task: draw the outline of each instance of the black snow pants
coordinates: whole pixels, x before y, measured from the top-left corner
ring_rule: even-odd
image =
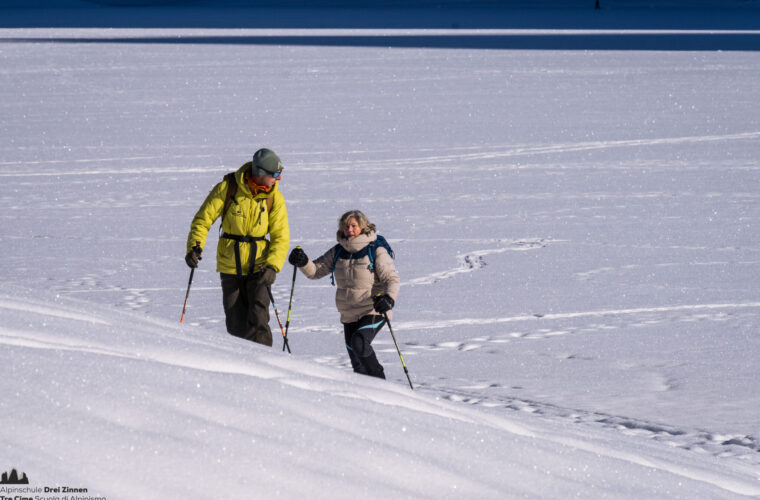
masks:
[[[371,343],[377,334],[386,322],[382,316],[376,315],[370,315],[361,317],[359,321],[351,323],[344,323],[344,333],[346,346],[354,372],[385,379],[384,369],[378,360],[376,354],[372,348]]]
[[[272,335],[269,325],[269,293],[266,286],[258,282],[256,273],[252,278],[244,277],[240,278],[236,275],[220,273],[223,296],[223,303],[225,314],[227,332],[235,336],[272,347],[273,341]]]

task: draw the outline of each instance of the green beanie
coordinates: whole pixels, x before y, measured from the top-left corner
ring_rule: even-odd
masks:
[[[275,173],[282,172],[283,168],[282,162],[275,152],[269,149],[263,148],[255,152],[253,156],[251,174],[254,176],[261,177]]]

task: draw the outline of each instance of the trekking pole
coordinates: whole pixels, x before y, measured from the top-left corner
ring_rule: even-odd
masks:
[[[283,338],[283,350],[287,349],[288,353],[292,353],[291,352],[288,341],[286,332],[283,327],[282,323],[279,316],[278,310],[275,303],[273,295],[269,286],[266,286],[267,290],[269,294],[270,300],[273,306],[277,320],[281,330]]]
[[[394,334],[389,320],[386,312],[382,314],[387,324],[392,337],[399,356],[403,367],[403,369],[409,382],[410,387],[412,390],[414,389],[410,378],[409,373],[400,350]]]
[[[284,337],[287,339],[287,334],[289,326],[291,313],[294,288],[296,278],[297,270],[296,265],[293,268],[293,275],[290,294],[289,305],[286,320]],[[283,352],[285,349],[285,342],[283,345]]]
[[[185,315],[186,309],[187,304],[189,296],[191,284],[193,279],[195,268],[192,268],[190,274],[187,290],[182,311],[180,323],[183,323]]]
[[[191,268],[191,272],[189,278],[187,290],[182,311],[180,323],[182,324],[184,320],[185,314],[191,286],[194,274],[195,268]],[[196,247],[200,248],[200,241],[196,241]]]

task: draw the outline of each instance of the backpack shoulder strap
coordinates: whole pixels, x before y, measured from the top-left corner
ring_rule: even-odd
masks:
[[[370,262],[370,270],[374,270],[374,264],[377,247],[382,247],[386,249],[391,258],[395,258],[394,253],[386,239],[381,235],[377,235],[376,240],[369,245],[368,251],[368,255]]]
[[[367,251],[367,255],[369,259],[369,269],[370,271],[374,271],[375,267],[374,265],[376,252],[377,242],[376,240],[368,245]]]
[[[334,272],[337,261],[341,254],[343,250],[341,245],[340,244],[336,244],[333,248],[335,249],[335,253],[333,259],[331,270],[331,284],[335,287]]]
[[[225,174],[223,179],[227,184],[227,190],[223,207],[221,215],[222,222],[223,224],[224,217],[235,197],[237,190],[238,186],[235,177],[235,171]]]

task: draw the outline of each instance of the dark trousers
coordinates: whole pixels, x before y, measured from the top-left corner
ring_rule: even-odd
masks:
[[[350,323],[344,323],[344,331],[346,346],[354,372],[385,379],[383,366],[379,362],[371,344],[377,334],[384,325],[385,321],[383,317],[378,315],[369,315],[361,318],[358,322]]]
[[[273,344],[272,334],[269,325],[269,307],[270,301],[267,287],[258,283],[255,278],[249,279],[245,277],[239,278],[235,275],[221,273],[220,275],[223,294],[223,303],[226,320],[226,326],[228,333],[241,338],[269,346]]]

